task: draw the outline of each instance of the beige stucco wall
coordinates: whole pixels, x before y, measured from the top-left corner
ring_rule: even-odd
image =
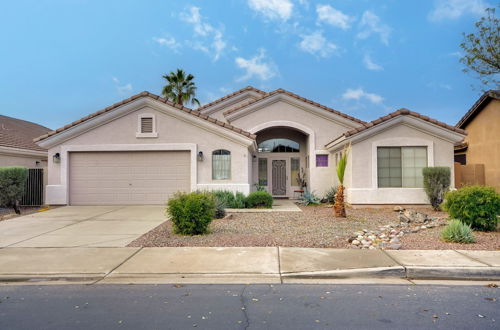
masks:
[[[28,168],[42,168],[47,166],[47,158],[45,157],[28,156],[10,155],[0,153],[0,167],[7,166],[20,166]],[[36,164],[38,160],[39,164]]]
[[[284,101],[278,101],[239,118],[232,120],[231,124],[251,132],[260,125],[270,122],[285,122],[305,127],[304,133],[309,135],[308,139],[313,139],[313,148],[310,148],[311,144],[308,143],[309,167],[309,173],[308,180],[309,188],[321,196],[330,188],[336,184],[334,170],[333,160],[330,155],[328,167],[316,167],[315,160],[315,154],[329,154],[325,147],[326,144],[352,127],[360,126],[353,122],[351,126],[342,123],[331,118],[330,114],[321,108],[317,114]]]
[[[452,174],[451,181],[453,185],[454,170],[453,143],[433,135],[428,134],[405,124],[398,124],[352,145],[351,155],[346,175],[345,184],[347,188],[347,201],[352,204],[428,204],[428,200],[423,188],[378,188],[376,180],[377,173],[376,158],[376,150],[377,146],[427,146],[428,154],[428,166],[445,166],[450,167]]]
[[[61,146],[89,146],[90,150],[95,145],[119,145],[184,144],[196,144],[196,152],[202,151],[204,155],[204,161],[197,161],[197,169],[196,173],[198,189],[218,189],[220,185],[226,185],[227,189],[248,191],[250,184],[249,171],[249,159],[251,155],[248,148],[242,144],[224,137],[218,133],[215,126],[213,130],[208,130],[188,122],[148,107],[144,107],[112,121],[66,141],[60,145],[49,149],[49,162],[48,166],[49,172],[48,181],[49,185],[61,185],[61,167],[63,162],[53,163],[52,155],[59,152],[63,156]],[[225,149],[231,151],[231,180],[212,180],[212,167],[211,162],[212,152],[218,149]],[[154,114],[158,134],[158,138],[136,138],[138,127],[138,118],[139,114]]]
[[[466,154],[466,160],[467,164],[484,164],[485,174],[485,183],[486,185],[495,187],[498,192],[500,192],[500,100],[492,100],[465,128],[468,134],[465,139],[468,143],[468,148]]]

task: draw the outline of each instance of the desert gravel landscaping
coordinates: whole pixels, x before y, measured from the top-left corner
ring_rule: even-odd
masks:
[[[181,236],[172,233],[172,223],[168,220],[128,245],[131,246],[157,247],[198,246],[221,247],[228,246],[268,246],[301,247],[344,248],[350,247],[348,240],[354,232],[364,230],[371,231],[390,224],[395,225],[399,223],[398,214],[391,209],[348,209],[346,219],[332,217],[332,208],[321,206],[313,206],[301,207],[302,212],[250,213],[235,213],[224,219],[214,220],[210,226],[210,234],[195,236]],[[444,243],[439,240],[439,234],[441,227],[403,235],[401,239],[402,249],[468,249],[499,250],[500,232],[488,233],[477,233],[478,244],[467,245]],[[444,219],[448,216],[443,212],[435,212],[430,209],[416,209],[425,213],[430,217]]]

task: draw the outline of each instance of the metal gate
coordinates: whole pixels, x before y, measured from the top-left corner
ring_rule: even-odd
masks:
[[[44,172],[42,168],[29,168],[28,171],[28,175],[27,180],[25,186],[25,191],[24,195],[21,200],[20,205],[25,206],[39,206],[44,204]]]

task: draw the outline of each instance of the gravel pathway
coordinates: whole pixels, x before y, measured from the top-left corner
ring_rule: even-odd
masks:
[[[304,212],[250,213],[244,213],[232,214],[232,218],[214,220],[210,227],[211,234],[188,237],[173,234],[171,222],[167,221],[129,244],[129,246],[160,247],[168,246],[172,247],[181,246],[277,246],[300,247],[345,248],[349,246],[347,240],[353,232],[365,229],[375,231],[378,227],[398,222],[398,213],[388,209],[347,209],[347,219],[336,218],[332,216],[332,209],[324,206],[300,207]],[[441,242],[439,238],[440,227],[403,236],[402,241],[402,249],[475,249],[496,250],[500,249],[500,232],[488,233],[475,233],[479,243],[470,245],[452,244]],[[447,217],[446,213],[433,211],[429,209],[420,209],[431,217]]]

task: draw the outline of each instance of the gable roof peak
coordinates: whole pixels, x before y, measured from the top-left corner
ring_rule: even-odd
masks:
[[[266,95],[267,93],[266,92],[249,85],[229,94],[217,99],[197,108],[198,111],[202,111],[208,108],[224,101],[240,94],[247,92],[253,92],[257,93],[261,95]]]
[[[478,113],[482,111],[482,110],[489,102],[489,101],[493,99],[500,100],[500,90],[488,90],[481,96],[457,123],[456,126],[460,128],[464,128]]]
[[[96,117],[102,114],[106,113],[140,98],[148,97],[160,102],[167,104],[172,107],[176,108],[191,115],[201,118],[221,127],[223,127],[251,139],[256,139],[255,135],[228,124],[216,119],[212,120],[212,118],[196,110],[193,110],[182,105],[180,105],[147,91],[143,91],[130,97],[105,108],[73,122],[57,129],[52,131],[50,131],[43,135],[33,139],[33,142],[37,142],[45,139]]]
[[[366,124],[366,122],[354,117],[348,115],[339,111],[313,101],[281,88],[275,90],[265,94],[258,98],[244,103],[236,107],[223,112],[224,116],[226,116],[239,111],[246,107],[278,94],[283,94],[291,97],[301,101],[308,104],[312,105],[342,117],[359,124]]]

